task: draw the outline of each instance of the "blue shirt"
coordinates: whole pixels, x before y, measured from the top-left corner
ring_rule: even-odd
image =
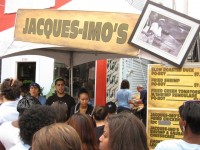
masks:
[[[38,99],[41,104],[44,105],[46,104],[46,100],[43,96],[39,96]]]
[[[132,100],[132,92],[128,89],[119,89],[116,94],[116,98],[118,102],[118,107],[123,107],[131,109],[130,108],[130,104],[127,102],[130,100]]]

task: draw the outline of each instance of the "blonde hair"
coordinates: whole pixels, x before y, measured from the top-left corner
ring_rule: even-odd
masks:
[[[32,144],[32,150],[81,150],[81,141],[78,134],[75,130],[75,129],[68,125],[64,123],[57,123],[47,126],[44,127],[35,133],[33,137]]]

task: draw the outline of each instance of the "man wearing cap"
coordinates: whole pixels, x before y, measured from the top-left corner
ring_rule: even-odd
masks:
[[[74,98],[69,95],[65,93],[65,83],[64,79],[60,78],[59,78],[55,80],[55,83],[56,93],[48,98],[46,102],[47,105],[51,105],[52,103],[57,101],[61,101],[67,104],[68,106],[68,112],[67,117],[69,118],[71,110],[72,107],[76,104]]]
[[[135,103],[138,104],[143,104],[144,106],[145,107],[141,110],[142,120],[145,126],[146,126],[146,119],[147,115],[146,117],[147,113],[147,90],[143,88],[144,87],[140,84],[138,85],[137,86],[137,91],[140,92],[140,98],[135,100]]]
[[[40,85],[34,82],[32,83],[31,83],[29,87],[29,91],[30,95],[38,99],[41,104],[44,105],[46,104],[46,99],[42,96],[40,96],[41,92]]]

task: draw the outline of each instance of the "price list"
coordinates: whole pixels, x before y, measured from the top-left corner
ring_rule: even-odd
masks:
[[[148,142],[150,149],[154,149],[157,144],[158,143],[163,140],[178,139],[182,138],[182,132],[179,126],[179,121],[180,117],[178,112],[178,108],[187,100],[200,100],[200,67],[186,66],[182,68],[170,67],[159,65],[149,65],[148,72],[148,116],[147,121],[148,119],[147,125],[148,124],[147,128],[148,132]]]

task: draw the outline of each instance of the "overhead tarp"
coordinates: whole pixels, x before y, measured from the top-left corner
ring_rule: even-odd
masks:
[[[58,49],[55,47],[61,47],[59,46],[47,44],[43,44],[27,42],[17,41],[14,40],[14,27],[11,27],[10,22],[14,22],[14,14],[4,15],[2,16],[4,9],[4,7],[0,7],[0,19],[3,19],[4,22],[0,24],[0,58],[4,58],[23,54],[35,54],[34,50],[37,49],[41,50],[41,48],[45,48],[48,49],[52,47],[55,49]],[[133,6],[132,1],[124,0],[70,0],[55,0],[56,2],[54,9],[63,10],[75,10],[94,11],[111,12],[126,13],[139,14],[142,12],[138,10]],[[143,51],[139,51],[137,56],[141,58],[147,59],[159,63],[163,64],[167,64],[168,63],[163,60],[158,58],[148,53]],[[191,0],[191,3],[189,0],[188,7],[188,14],[191,16],[197,15],[199,13],[194,13],[199,11],[199,9],[191,9],[194,4],[193,4],[195,0]],[[174,2],[177,6],[181,6],[182,2],[176,1]],[[1,4],[5,5],[3,4],[8,0],[3,0]],[[161,2],[165,5],[165,0]],[[7,28],[2,26],[3,23],[3,26],[8,26]],[[40,1],[41,4],[44,1]],[[113,58],[115,57],[112,54]],[[54,57],[51,58],[55,58],[55,55]],[[20,3],[22,3],[21,0]],[[119,54],[118,57],[120,57]],[[13,11],[15,10],[10,10]],[[63,61],[65,60],[60,60]]]
[[[132,57],[132,55],[130,56],[125,54],[115,54],[111,52],[108,55],[107,51],[106,53],[97,51],[86,50],[82,48],[73,48],[49,44],[18,41],[17,42],[14,38],[14,32],[15,28],[13,27],[11,28],[0,32],[0,57],[3,58],[20,55],[39,55],[48,56],[63,62],[68,65],[70,60],[66,60],[66,58],[70,58],[69,57],[73,51],[73,55],[78,57],[73,57],[73,64],[79,64],[99,59],[114,58],[128,57]],[[121,12],[125,12],[135,14],[139,14],[139,11],[134,8],[127,2],[123,0],[108,0],[110,1],[104,0],[101,1],[97,0],[87,0],[83,1],[77,0],[73,0],[63,5],[63,6],[57,9],[66,10],[79,10],[96,11]],[[82,55],[84,51],[85,58],[79,56]],[[56,51],[60,53],[55,54]],[[86,16],[82,16],[83,19]],[[105,16],[101,16],[102,19]],[[59,54],[62,57],[58,57]],[[78,59],[82,58],[82,60]],[[106,47],[103,48],[106,49]]]
[[[62,46],[47,44],[34,43],[30,42],[16,41],[14,38],[14,32],[15,28],[13,27],[8,29],[1,32],[0,33],[0,58],[4,58],[13,56],[22,55],[39,55],[48,56],[63,62],[68,65],[70,60],[66,60],[66,58],[69,58],[69,50],[73,51],[73,55],[80,56],[83,51],[84,50],[86,57],[81,60],[79,58],[73,57],[73,65],[88,62],[88,60],[94,61],[93,60],[110,58],[114,58],[133,57],[132,55],[128,55],[126,53],[120,54],[109,53],[107,56],[108,52],[104,53],[97,51],[92,51],[91,53],[90,49],[86,55],[86,53],[85,49],[71,49],[66,48]],[[66,5],[62,2],[64,4],[60,8],[56,7],[55,8],[59,10],[73,10],[96,11],[107,12],[124,13],[122,14],[127,13],[134,15],[139,15],[141,11],[140,11],[136,9],[125,0],[83,0],[85,1],[79,0],[71,0],[73,1],[61,0],[66,1]],[[133,51],[133,54],[140,57],[155,61],[156,62],[165,62],[143,51],[138,50],[139,54],[137,55],[137,53]],[[55,55],[56,50],[60,50],[57,52],[63,52]],[[133,21],[129,19],[130,24],[135,22],[131,22]],[[102,20],[105,16],[101,16]],[[118,51],[120,51],[121,50],[117,47]],[[56,1],[56,5],[59,3]],[[62,57],[57,57],[60,55]],[[83,18],[86,16],[82,16]],[[81,53],[78,52],[81,51]]]

